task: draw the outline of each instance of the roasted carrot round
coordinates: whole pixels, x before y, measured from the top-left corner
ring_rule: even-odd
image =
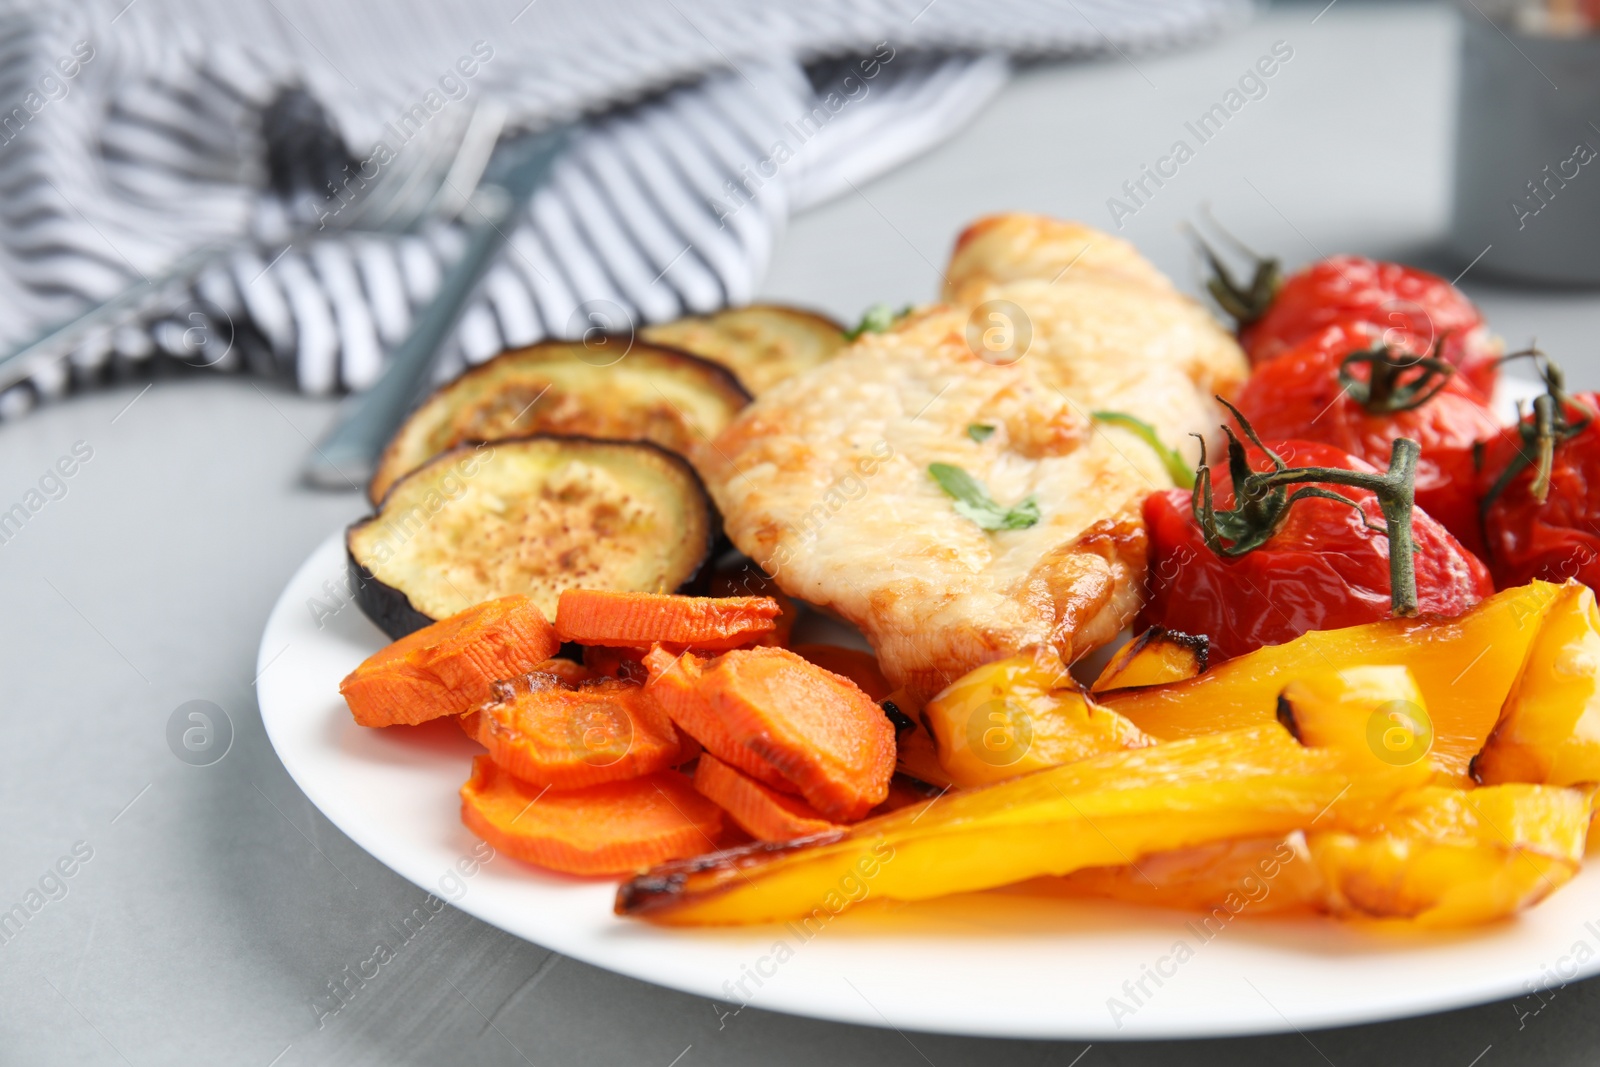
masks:
[[[678,735],[667,716],[644,696],[642,684],[604,677],[570,685],[553,674],[533,673],[498,686],[498,698],[461,717],[464,730],[487,748],[491,760],[532,784],[571,789],[645,775],[683,762]]]
[[[881,701],[888,697],[894,690],[881,671],[876,657],[870,653],[835,645],[817,644],[789,645],[791,651],[823,669],[849,679],[875,701]]]
[[[597,673],[586,664],[562,657],[555,657],[543,661],[534,668],[534,673],[551,674],[570,684],[577,684],[597,677]]]
[[[838,821],[856,820],[885,799],[896,758],[894,728],[878,704],[850,680],[822,669],[784,648],[752,648],[724,653],[704,668],[698,689],[708,698],[714,714],[732,740],[772,765],[824,817]]]
[[[474,760],[472,776],[461,790],[463,824],[500,852],[549,869],[577,875],[613,875],[635,871],[663,861],[713,851],[722,828],[721,810],[693,789],[687,776],[671,771],[569,791],[559,791],[520,780],[483,755]]]
[[[841,828],[823,817],[802,799],[779,793],[707,753],[702,753],[697,762],[693,784],[697,791],[720,806],[731,819],[756,839],[764,841],[785,841]]]
[[[780,610],[773,630],[755,639],[752,644],[788,647],[793,626],[800,612],[794,601],[782,593],[774,580],[766,576],[753,562],[747,560],[731,569],[714,571],[707,590],[712,597],[723,598],[742,596],[768,597],[778,602]]]
[[[596,675],[635,680],[642,682],[648,678],[648,672],[642,663],[646,651],[638,648],[612,647],[593,645],[583,648],[583,665]]]
[[[745,747],[729,733],[700,689],[703,661],[691,653],[675,654],[659,646],[644,657],[651,678],[645,687],[646,696],[684,732],[717,757],[775,789],[792,793],[798,791],[770,763]]]
[[[358,724],[376,727],[417,723],[469,710],[493,697],[492,682],[532,670],[557,651],[561,642],[536,605],[525,596],[512,596],[482,603],[395,641],[362,663],[341,682],[340,690]]]
[[[656,643],[710,651],[723,650],[745,645],[773,631],[781,608],[771,597],[739,597],[715,598],[604,590],[568,589],[560,595],[554,624],[562,639],[582,644],[647,648]]]

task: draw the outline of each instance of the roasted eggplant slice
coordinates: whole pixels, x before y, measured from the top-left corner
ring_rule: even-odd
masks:
[[[526,594],[552,619],[561,590],[578,587],[658,592],[678,591],[693,580],[708,557],[716,524],[713,508],[697,475],[684,459],[650,443],[541,435],[452,448],[395,483],[372,516],[351,526],[346,534],[349,563],[362,610],[394,639],[472,605],[511,594]]]
[[[561,434],[620,440],[647,440],[689,458],[719,432],[751,398],[726,368],[685,352],[621,338],[609,338],[605,344],[546,342],[504,353],[443,385],[410,415],[387,446],[369,487],[369,498],[376,504],[398,479],[440,453],[468,441],[491,441],[534,434]]]
[[[777,305],[751,305],[701,317],[691,317],[644,329],[640,337],[649,342],[677,347],[729,368],[750,391],[758,395],[778,382],[834,357],[847,343],[842,325],[818,313]]]

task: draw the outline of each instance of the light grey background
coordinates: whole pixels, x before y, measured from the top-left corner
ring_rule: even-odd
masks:
[[[297,791],[264,739],[252,687],[257,639],[281,584],[316,543],[359,512],[357,497],[302,492],[292,474],[333,409],[248,380],[184,380],[126,386],[77,398],[0,428],[0,511],[17,501],[80,440],[94,455],[0,553],[0,911],[21,898],[78,840],[94,856],[0,953],[0,1064],[639,1064],[660,1067],[750,1063],[1045,1064],[1286,1063],[1575,1064],[1592,1060],[1600,984],[1570,985],[1534,1016],[1531,1001],[1495,1004],[1434,1017],[1315,1034],[1168,1044],[1005,1043],[842,1026],[749,1010],[719,1019],[718,1006],[551,956],[450,909],[441,914],[319,1031],[312,1005],[345,965],[355,966],[424,896],[341,836]],[[1249,103],[1122,231],[1187,286],[1196,269],[1175,226],[1205,202],[1251,243],[1295,263],[1339,250],[1412,258],[1453,275],[1464,265],[1436,257],[1447,209],[1455,28],[1450,8],[1341,1],[1317,17],[1321,4],[1279,7],[1231,38],[1184,54],[1026,72],[970,130],[914,165],[797,220],[781,246],[766,294],[853,318],[865,304],[928,299],[959,227],[982,212],[1022,208],[1111,224],[1105,203],[1278,39],[1295,49],[1263,99]],[[1536,334],[1581,387],[1600,387],[1600,295],[1492,288],[1492,249],[1462,282],[1512,344]],[[174,708],[195,698],[223,706],[236,729],[230,752],[211,767],[186,766],[167,748],[166,724]]]

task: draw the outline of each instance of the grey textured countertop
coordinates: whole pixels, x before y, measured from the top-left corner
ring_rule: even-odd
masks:
[[[293,481],[302,453],[328,422],[333,408],[254,381],[184,379],[101,390],[0,427],[0,510],[22,499],[60,459],[78,454],[64,488],[1,547],[0,910],[38,891],[46,903],[0,947],[0,1064],[639,1064],[659,1067],[754,1063],[1052,1064],[1285,1063],[1575,1064],[1592,1061],[1600,983],[1567,986],[1534,1015],[1529,1001],[1327,1033],[1165,1044],[1006,1043],[843,1026],[755,1011],[721,1018],[717,1005],[555,957],[448,908],[422,926],[385,968],[331,1015],[329,988],[418,907],[424,896],[343,837],[297,791],[264,737],[252,688],[258,635],[282,583],[316,543],[359,511],[356,497],[303,492]],[[1193,52],[1027,71],[968,131],[915,164],[797,220],[781,245],[765,293],[853,318],[865,304],[928,299],[960,226],[983,212],[1022,208],[1112,224],[1106,203],[1277,40],[1294,49],[1261,98],[1252,102],[1129,219],[1123,232],[1187,286],[1196,275],[1176,225],[1205,203],[1256,247],[1278,251],[1292,264],[1338,249],[1409,258],[1454,274],[1461,266],[1433,253],[1446,221],[1455,31],[1448,7],[1343,3],[1275,8],[1246,30]],[[1462,283],[1513,344],[1536,334],[1581,387],[1600,387],[1600,295],[1493,288],[1491,251]],[[227,711],[234,733],[227,755],[207,767],[180,762],[167,742],[168,718],[187,700],[209,700]]]

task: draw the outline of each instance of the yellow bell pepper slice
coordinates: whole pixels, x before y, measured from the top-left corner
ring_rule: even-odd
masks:
[[[1239,914],[1259,915],[1294,910],[1317,910],[1385,925],[1431,928],[1475,925],[1504,918],[1543,899],[1575,875],[1584,852],[1590,800],[1588,790],[1518,784],[1472,790],[1433,786],[1407,793],[1372,812],[1364,826],[1349,807],[1339,813],[1349,828],[1225,842],[1142,857],[1135,864],[1085,869],[1058,879],[1042,879],[1017,888],[1017,892],[1108,899],[1193,912],[1201,935],[1218,931]]]
[[[1240,728],[1274,718],[1278,694],[1293,680],[1356,666],[1401,665],[1409,667],[1429,708],[1435,737],[1432,754],[1442,770],[1463,776],[1494,725],[1548,611],[1559,598],[1560,586],[1536,582],[1500,592],[1457,618],[1398,618],[1333,630],[1309,632],[1280,645],[1265,647],[1226,661],[1185,682],[1106,692],[1101,702],[1156,739],[1169,740]]]
[[[1182,681],[1202,673],[1207,666],[1209,643],[1205,637],[1151,627],[1122,647],[1106,665],[1090,688],[1096,694],[1111,690]]]
[[[1038,649],[972,669],[924,706],[922,716],[936,744],[939,762],[949,780],[962,787],[980,786],[1111,751],[1148,745],[1153,742],[1123,717],[1095,704],[1076,684],[1053,651]]]
[[[1412,770],[1411,778],[1419,787],[1432,778],[1435,764],[1427,758],[1434,744],[1433,727],[1424,696],[1409,668],[1397,665],[1353,667],[1311,675],[1291,681],[1279,696],[1277,718],[1301,743],[1314,747],[1331,747],[1348,753],[1369,766],[1382,765]]]
[[[1247,910],[1252,915],[1310,910],[1320,907],[1325,895],[1320,874],[1310,860],[1303,833],[1297,831],[1285,837],[1264,837],[1222,842],[1147,856],[1132,864],[1084,869],[1060,878],[1045,879],[1017,887],[1017,892],[1054,896],[1103,899],[1208,914],[1213,921],[1201,920],[1201,930],[1215,929]]]
[[[864,898],[916,900],[1016,883],[1027,879],[1137,861],[1145,855],[1234,839],[1280,835],[1318,823],[1345,793],[1398,793],[1401,784],[1378,771],[1354,789],[1347,756],[1334,750],[1303,748],[1275,721],[1255,728],[1096,756],[983,788],[955,792],[827,834],[782,845],[747,846],[660,866],[620,887],[616,912],[671,924],[732,924],[782,920],[818,924]]]
[[[1340,915],[1403,921],[1422,927],[1450,927],[1480,924],[1508,916],[1541,900],[1575,876],[1584,854],[1593,790],[1519,784],[1465,790],[1437,785],[1410,793],[1377,816],[1373,826],[1308,833],[1307,847],[1327,886],[1329,909]]]
[[[1566,785],[1582,782],[1600,782],[1600,613],[1593,590],[1573,582],[1559,587],[1499,721],[1473,765],[1474,775],[1483,783],[1527,782]]]

